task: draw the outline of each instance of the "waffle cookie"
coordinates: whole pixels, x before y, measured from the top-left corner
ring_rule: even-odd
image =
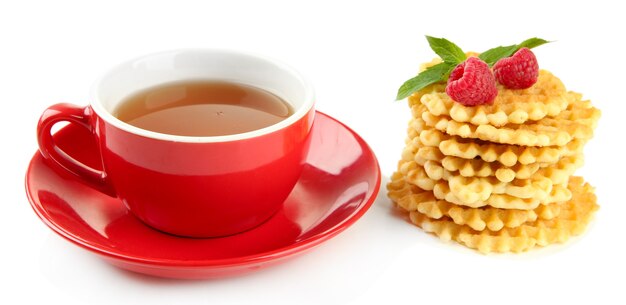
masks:
[[[593,135],[593,129],[589,126],[583,123],[547,118],[528,124],[508,124],[501,127],[497,127],[490,125],[475,125],[467,123],[456,122],[445,116],[436,116],[428,112],[423,112],[422,118],[428,126],[433,127],[450,135],[459,136],[465,138],[471,138],[503,144],[529,146],[561,146],[565,145],[573,139],[589,140]]]
[[[404,178],[401,174],[397,173],[392,177],[392,181],[388,184],[389,196],[398,206],[409,212],[416,211],[432,219],[440,219],[444,217],[450,218],[455,223],[459,225],[467,225],[473,229],[478,231],[482,231],[486,228],[493,231],[497,231],[505,227],[512,228],[517,227],[527,222],[531,222],[540,219],[551,219],[557,216],[560,212],[561,203],[555,203],[547,205],[542,205],[533,210],[498,209],[498,208],[487,207],[478,209],[465,207],[435,198],[432,192],[423,190],[416,186],[406,182]]]
[[[538,178],[543,175],[548,178],[555,184],[560,184],[566,182],[568,177],[577,169],[582,166],[583,160],[582,153],[564,157],[553,163],[544,162],[527,164],[527,165],[517,163],[513,166],[505,166],[497,162],[486,162],[480,159],[465,159],[453,156],[447,156],[437,147],[423,145],[420,137],[407,142],[405,158],[408,161],[412,155],[415,162],[423,166],[431,179],[437,180],[452,176],[473,177],[486,177],[495,176],[500,182],[512,182],[515,178],[516,180]]]
[[[561,185],[551,185],[548,190],[543,190],[537,189],[536,191],[541,193],[536,196],[530,196],[530,198],[522,198],[506,192],[514,193],[521,191],[514,185],[502,184],[505,185],[495,191],[493,187],[484,186],[485,189],[480,189],[483,185],[479,183],[468,183],[466,189],[463,189],[464,185],[464,181],[454,185],[445,180],[434,180],[429,177],[424,168],[414,161],[409,161],[400,163],[398,170],[405,177],[406,181],[417,186],[422,189],[433,191],[436,198],[445,200],[460,205],[476,208],[486,206],[490,206],[505,209],[535,209],[541,204],[547,204],[567,200],[571,197],[571,193],[566,188]],[[536,186],[527,186],[528,190]]]
[[[449,218],[432,219],[416,210],[410,212],[410,218],[412,222],[426,231],[434,234],[445,240],[454,240],[483,253],[494,252],[519,252],[528,250],[536,246],[544,246],[554,243],[561,243],[566,241],[572,236],[582,233],[598,208],[593,188],[579,177],[572,177],[569,184],[569,188],[573,195],[571,199],[561,204],[560,212],[554,219],[538,219],[513,228],[505,227],[496,231],[488,229],[476,230],[468,225],[459,225]]]
[[[513,93],[500,87],[498,96],[492,105],[482,105],[474,107],[467,107],[453,101],[445,92],[445,86],[431,87],[431,91],[411,98],[419,98],[419,102],[427,107],[428,111],[436,116],[450,116],[454,121],[470,123],[476,125],[482,125],[503,126],[509,124],[522,124],[528,121],[536,121],[551,116],[555,116],[567,108],[568,104],[580,97],[574,93],[566,92],[565,87],[562,82],[548,71],[542,70],[539,74],[537,85],[530,88]]]
[[[552,189],[548,196],[542,200],[531,198],[521,198],[506,194],[493,194],[483,201],[478,201],[471,203],[462,200],[452,193],[447,183],[438,183],[433,186],[433,193],[436,198],[442,199],[460,205],[476,208],[488,206],[504,209],[523,209],[525,210],[538,208],[540,204],[546,205],[557,202],[568,200],[571,198],[571,193],[564,185],[553,185]]]
[[[523,146],[501,144],[473,139],[467,139],[456,136],[451,136],[433,128],[424,128],[425,124],[421,118],[412,120],[411,126],[416,129],[409,133],[409,137],[417,135],[424,146],[431,146],[438,147],[442,153],[447,156],[452,156],[467,159],[472,159],[479,158],[486,162],[498,162],[505,166],[513,166],[519,163],[525,165],[535,163],[553,163],[565,156],[569,156],[581,153],[583,147],[586,142],[576,139],[569,142],[563,146],[551,146],[545,147]]]
[[[479,125],[456,121],[445,115],[438,116],[428,111],[426,107],[418,105],[412,107],[413,116],[417,118],[421,117],[426,125],[451,135],[505,144],[529,146],[562,146],[574,139],[587,140],[593,136],[593,131],[600,116],[600,111],[592,106],[588,101],[576,100],[567,105],[566,110],[553,117],[546,117],[540,120],[529,122],[525,124],[509,124],[497,126],[487,124]]]
[[[528,165],[518,164],[511,167],[504,166],[498,163],[491,163],[476,159],[466,159],[449,156],[445,156],[440,162],[429,160],[423,165],[432,179],[440,179],[445,175],[460,175],[464,177],[487,177],[494,176],[501,181],[505,182],[509,182],[515,179],[528,179],[534,174],[543,166],[547,166],[549,163],[537,163]]]

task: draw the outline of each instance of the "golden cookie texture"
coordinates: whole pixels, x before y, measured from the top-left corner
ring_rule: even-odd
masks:
[[[426,124],[450,135],[459,136],[463,138],[471,138],[503,144],[529,146],[561,146],[565,145],[574,139],[586,141],[593,136],[593,129],[587,124],[550,118],[546,118],[529,124],[508,124],[500,127],[496,127],[491,125],[475,125],[467,123],[456,122],[445,116],[436,116],[428,112],[422,112],[422,118]]]
[[[407,141],[403,154],[403,159],[408,161],[412,159],[425,168],[429,177],[435,180],[446,179],[451,176],[474,177],[486,177],[495,176],[500,182],[511,182],[516,178],[518,184],[520,179],[542,179],[542,177],[547,177],[555,184],[565,183],[568,177],[583,164],[583,157],[581,151],[576,151],[576,154],[565,156],[552,162],[540,162],[524,164],[519,163],[515,163],[511,166],[506,166],[499,162],[487,162],[479,158],[469,159],[446,155],[441,149],[436,146],[426,146],[423,142],[421,137]]]
[[[569,156],[580,153],[586,142],[576,139],[563,146],[551,146],[543,147],[508,145],[473,139],[467,139],[456,136],[451,136],[433,128],[426,127],[421,118],[412,120],[414,127],[421,128],[421,132],[413,131],[408,133],[410,137],[413,134],[419,137],[421,143],[425,146],[439,147],[442,154],[466,159],[472,159],[479,158],[486,162],[498,162],[505,166],[513,166],[518,163],[525,165],[535,163],[553,163],[565,156]]]
[[[444,218],[438,219],[430,218],[418,211],[410,211],[410,217],[411,221],[426,231],[434,234],[445,240],[454,240],[483,253],[494,252],[519,252],[528,250],[536,246],[544,246],[555,243],[561,243],[567,241],[570,237],[581,234],[591,220],[598,207],[593,188],[579,177],[573,177],[570,182],[569,188],[573,195],[569,201],[562,203],[558,215],[551,219],[540,219],[511,228],[506,227],[496,231],[488,229],[476,230],[468,225],[460,225],[449,219]]]
[[[528,121],[536,121],[548,117],[557,115],[567,108],[568,104],[579,97],[575,93],[567,92],[562,82],[548,71],[541,70],[536,85],[524,90],[506,90],[500,86],[498,95],[492,105],[484,105],[468,107],[453,101],[445,92],[445,86],[432,86],[429,91],[411,97],[417,100],[427,108],[429,112],[436,116],[450,116],[454,121],[470,123],[476,125],[484,125],[503,126],[509,124],[522,124]]]
[[[476,208],[488,206],[505,209],[532,209],[536,208],[541,204],[547,204],[555,202],[564,201],[570,199],[571,194],[567,188],[562,185],[543,186],[527,185],[519,187],[514,185],[500,185],[500,189],[494,190],[493,186],[489,186],[479,182],[467,183],[467,189],[459,189],[459,185],[451,183],[445,180],[434,180],[429,177],[424,168],[414,161],[401,161],[398,168],[398,172],[404,176],[407,182],[417,186],[422,189],[432,191],[435,197],[459,205]],[[530,189],[537,187],[538,194],[524,195],[525,199],[514,195],[515,192],[519,192],[523,187]],[[546,190],[538,189],[545,186]],[[458,183],[465,183],[464,180]]]
[[[436,115],[430,112],[422,105],[412,105],[412,113],[415,118],[422,118],[427,125],[450,135],[505,144],[528,146],[563,146],[573,139],[579,139],[585,141],[591,138],[600,116],[600,111],[592,106],[590,102],[577,99],[568,104],[565,110],[553,117],[546,117],[537,121],[529,121],[524,124],[511,123],[504,125],[497,125],[483,124],[479,125],[463,122],[459,122],[445,115]]]
[[[416,186],[407,182],[401,174],[395,173],[388,186],[389,197],[402,208],[408,212],[417,211],[432,219],[440,219],[444,217],[448,217],[458,225],[467,225],[473,229],[480,231],[488,228],[489,230],[496,231],[505,227],[512,228],[517,227],[527,222],[534,221],[538,219],[551,219],[559,215],[561,203],[544,205],[532,210],[501,209],[489,207],[477,209],[473,208],[469,208],[451,203],[444,200],[440,200],[435,197],[431,191],[423,190]]]

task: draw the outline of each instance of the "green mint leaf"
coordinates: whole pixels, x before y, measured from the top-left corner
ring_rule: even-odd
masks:
[[[401,100],[407,97],[413,93],[427,86],[438,82],[447,79],[449,74],[456,65],[444,62],[430,67],[419,74],[415,77],[408,80],[399,88],[397,95],[396,100]]]
[[[518,50],[518,45],[512,45],[508,46],[501,46],[487,50],[479,55],[479,58],[487,63],[490,67],[494,65],[499,59],[504,58],[511,56],[514,52]]]
[[[516,52],[520,49],[524,47],[529,48],[533,48],[544,44],[549,42],[549,41],[539,38],[534,37],[526,40],[519,44],[507,46],[501,46],[487,50],[479,55],[479,58],[484,61],[491,67],[500,59],[512,56]]]
[[[453,64],[457,64],[464,61],[466,58],[466,56],[462,49],[455,44],[444,38],[438,38],[427,36],[426,37],[432,50],[443,59],[444,62]]]
[[[520,49],[521,48],[526,47],[529,48],[529,49],[551,42],[540,38],[533,37],[535,38],[531,38],[524,41],[518,45]]]

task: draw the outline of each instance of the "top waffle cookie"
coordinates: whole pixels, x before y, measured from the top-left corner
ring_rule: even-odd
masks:
[[[567,92],[565,87],[560,80],[548,71],[542,70],[535,85],[527,89],[519,90],[506,90],[500,85],[498,95],[492,105],[484,105],[468,107],[454,101],[446,94],[444,85],[435,85],[420,91],[411,98],[411,103],[418,102],[426,106],[429,112],[436,116],[448,116],[458,122],[465,122],[477,125],[490,125],[498,127],[508,124],[522,124],[528,121],[536,121],[548,117],[555,117],[576,100],[580,100],[580,95],[572,92]]]

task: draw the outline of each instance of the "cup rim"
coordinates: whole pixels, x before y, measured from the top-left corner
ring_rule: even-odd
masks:
[[[236,141],[249,139],[259,137],[285,128],[293,124],[303,118],[313,109],[315,97],[313,86],[302,74],[289,65],[279,60],[263,55],[252,52],[218,48],[188,48],[184,49],[177,49],[155,52],[130,59],[116,65],[100,76],[92,86],[90,92],[90,106],[95,113],[102,119],[108,123],[119,129],[136,135],[159,140],[190,143],[212,143]],[[119,68],[147,58],[169,54],[182,53],[185,52],[220,53],[229,53],[234,55],[254,57],[261,60],[268,62],[286,71],[290,74],[302,84],[304,89],[304,100],[302,106],[295,110],[293,114],[285,119],[272,125],[266,127],[243,133],[217,136],[186,136],[161,133],[140,128],[127,123],[117,118],[108,111],[103,105],[98,97],[97,91],[103,81],[115,72]]]

